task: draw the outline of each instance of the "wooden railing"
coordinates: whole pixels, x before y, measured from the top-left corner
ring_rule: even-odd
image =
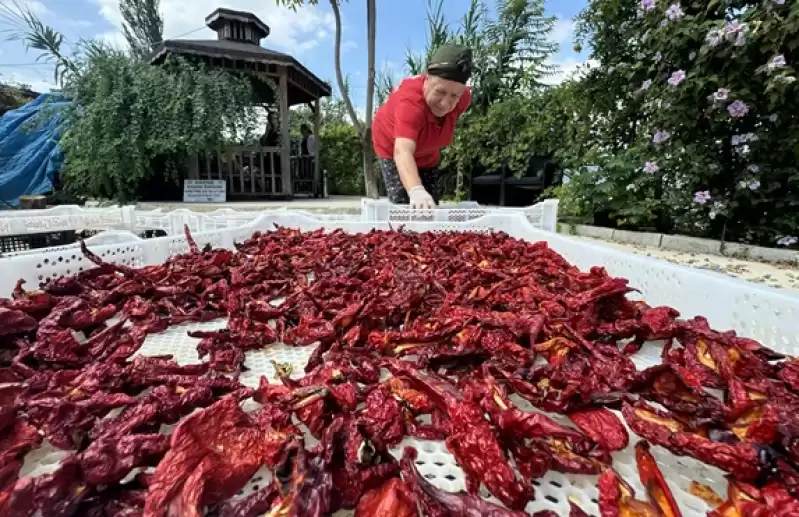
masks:
[[[291,177],[291,192],[285,192],[282,171],[282,149],[278,147],[244,146],[231,146],[219,152],[212,152],[199,156],[195,162],[189,164],[189,179],[221,179],[226,181],[228,197],[262,197],[292,195],[314,195],[319,191],[314,172],[314,156],[290,156],[289,168]]]
[[[291,156],[292,191],[294,195],[313,196],[319,193],[314,176],[315,172],[314,164],[315,160],[315,156]]]

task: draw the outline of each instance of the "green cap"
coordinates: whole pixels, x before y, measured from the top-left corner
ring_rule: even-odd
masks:
[[[472,68],[472,50],[465,46],[455,43],[445,43],[436,49],[431,56],[427,66],[427,73],[431,75],[465,84],[471,76]]]

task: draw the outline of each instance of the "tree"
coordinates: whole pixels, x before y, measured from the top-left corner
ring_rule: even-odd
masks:
[[[160,0],[119,0],[120,11],[124,21],[122,28],[125,37],[130,47],[132,54],[139,59],[144,60],[150,55],[155,45],[163,40],[163,20],[159,12]]]
[[[342,95],[334,93],[334,95],[320,99],[320,112],[319,117],[321,126],[347,124],[351,125],[351,121]],[[313,124],[314,115],[312,107],[309,104],[292,108],[291,128],[298,134],[301,123],[306,123]],[[349,95],[350,91],[349,76],[344,76],[344,91]]]
[[[795,246],[799,240],[795,230],[799,223],[799,171],[796,164],[799,157],[799,87],[797,83],[799,36],[799,2],[706,2],[697,0],[671,4],[628,0],[592,0],[580,17],[578,34],[591,45],[592,57],[600,63],[581,83],[581,97],[589,101],[580,118],[583,124],[592,123],[591,143],[571,160],[573,166],[590,165],[564,191],[586,215],[606,214],[610,223],[635,228],[650,226],[660,230],[749,242]]]
[[[178,181],[178,173],[187,158],[224,146],[227,141],[225,135],[241,135],[245,140],[255,133],[255,119],[245,116],[252,103],[252,89],[248,80],[219,70],[208,70],[195,66],[180,58],[172,58],[163,66],[152,66],[118,50],[111,49],[86,61],[77,75],[65,85],[65,91],[74,102],[67,118],[69,126],[60,143],[65,154],[64,186],[75,192],[127,202],[138,198],[143,186],[158,176],[166,176]]]
[[[81,195],[115,199],[124,203],[137,199],[143,186],[153,177],[168,176],[178,179],[177,171],[186,158],[224,145],[227,133],[247,138],[253,135],[255,118],[246,116],[250,111],[253,94],[250,79],[221,71],[207,70],[179,58],[170,58],[164,66],[153,66],[127,53],[92,40],[79,42],[68,57],[61,49],[62,36],[54,29],[45,25],[29,11],[21,11],[14,35],[40,51],[62,71],[59,78],[64,94],[72,101],[64,116],[65,131],[60,142],[65,158],[62,183],[67,190]]]
[[[376,0],[366,0],[367,20],[367,66],[366,107],[365,120],[361,121],[358,117],[346,88],[341,66],[341,53],[342,25],[339,0],[329,0],[335,21],[334,63],[335,67],[337,82],[343,101],[352,123],[358,133],[362,145],[364,181],[367,197],[375,198],[379,197],[377,179],[375,169],[374,151],[371,140],[371,130],[373,114],[373,105],[375,85],[375,62]],[[303,0],[276,0],[277,5],[284,5],[295,10],[307,2]],[[317,5],[319,0],[307,0],[310,5]]]

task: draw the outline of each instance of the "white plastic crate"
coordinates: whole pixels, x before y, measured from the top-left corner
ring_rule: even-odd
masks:
[[[134,226],[134,206],[95,208],[85,208],[74,205],[65,205],[47,209],[35,210],[8,210],[0,212],[0,236],[32,234],[39,233],[75,230],[131,230]]]
[[[85,239],[86,245],[93,249],[97,247],[119,245],[138,242],[144,240],[132,232],[124,230],[109,230]],[[30,256],[39,256],[44,252],[48,253],[58,251],[80,250],[80,241],[74,243],[50,247],[45,249],[36,249],[12,252],[3,254],[3,257]]]
[[[774,349],[792,355],[799,355],[799,296],[706,271],[696,270],[590,243],[536,228],[522,214],[505,212],[488,215],[465,222],[429,222],[409,221],[403,225],[409,231],[503,231],[515,237],[531,241],[544,240],[573,264],[584,270],[592,266],[605,266],[612,275],[627,277],[651,305],[667,304],[680,310],[684,318],[702,314],[719,330],[733,329]],[[194,237],[199,246],[210,245],[232,249],[234,242],[248,238],[256,230],[267,231],[278,225],[306,230],[339,228],[352,233],[391,228],[390,222],[325,221],[287,211],[276,211],[259,217],[254,222],[231,229],[197,233]],[[33,289],[41,282],[92,267],[77,249],[48,251],[0,260],[4,274],[0,279],[0,295],[9,296],[17,278],[27,279],[27,289]],[[688,492],[690,482],[694,480],[709,485],[721,494],[726,494],[726,482],[721,472],[690,458],[677,457],[656,446],[653,451],[685,517],[703,517],[709,509],[703,501]],[[590,514],[598,515],[596,476],[579,476],[550,472],[536,482],[536,499],[526,509],[531,512],[548,509],[568,516],[570,497]],[[93,247],[93,251],[107,260],[132,266],[156,264],[175,254],[187,252],[188,246],[182,234],[160,238],[125,242]],[[405,445],[414,445],[419,453],[417,460],[420,472],[442,489],[456,491],[465,489],[463,472],[441,442],[407,439],[393,452],[399,455]],[[222,328],[224,320],[176,327],[148,338],[140,353],[151,355],[173,354],[180,363],[197,363],[196,340],[187,336],[187,328]],[[274,373],[269,359],[292,363],[296,375],[300,375],[312,349],[308,347],[288,347],[279,344],[264,350],[248,352],[246,366],[251,369],[242,376],[242,382],[254,387],[262,374],[272,379]],[[644,497],[645,491],[638,480],[633,450],[637,437],[631,434],[631,447],[614,454],[614,468]],[[26,462],[25,473],[40,473],[52,469],[62,453],[39,451]],[[661,361],[657,347],[644,347],[635,359],[639,369]],[[521,408],[530,408],[514,398]],[[252,480],[249,489],[260,483]]]
[[[299,210],[291,210],[284,207],[259,211],[254,211],[227,209],[221,209],[209,212],[196,212],[185,209],[178,209],[164,213],[161,209],[150,211],[135,211],[135,230],[161,229],[169,235],[182,235],[186,226],[193,233],[221,230],[251,224],[262,215],[274,213],[292,213],[317,219],[321,221],[361,221],[361,214],[337,214],[315,213]]]
[[[170,235],[172,228],[167,213],[160,209],[150,211],[134,210],[134,230],[161,230]]]
[[[438,208],[430,210],[415,210],[406,205],[398,205],[390,203],[387,199],[376,200],[364,198],[361,204],[361,212],[363,221],[398,221],[459,222],[468,221],[492,214],[518,213],[522,215],[535,227],[546,231],[557,232],[558,199],[549,199],[527,207],[503,207],[483,206],[471,201],[442,205]]]
[[[84,208],[74,205],[66,205],[49,209],[0,212],[0,237],[14,238],[15,244],[1,255],[7,257],[40,253],[43,248],[29,249],[27,245],[16,241],[30,235],[85,230],[104,232],[131,232],[138,234],[149,231],[162,231],[168,235],[183,235],[185,226],[193,233],[224,230],[250,224],[263,214],[289,211],[284,207],[261,211],[222,209],[210,212],[196,212],[185,209],[166,211],[159,209],[148,211],[136,210],[134,206],[96,208]],[[362,217],[358,214],[314,214],[304,211],[291,211],[324,221],[359,221]],[[94,246],[117,243],[119,235],[108,235],[105,241],[97,236],[90,238]],[[78,242],[68,244],[46,245],[47,250],[66,250],[79,247]]]

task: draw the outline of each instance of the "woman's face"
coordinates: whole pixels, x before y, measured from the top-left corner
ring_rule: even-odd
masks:
[[[423,89],[423,93],[427,104],[435,116],[442,117],[446,115],[456,107],[461,96],[467,87],[464,84],[434,76],[427,75]]]

